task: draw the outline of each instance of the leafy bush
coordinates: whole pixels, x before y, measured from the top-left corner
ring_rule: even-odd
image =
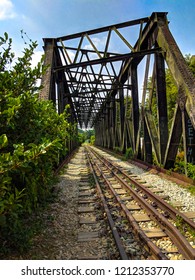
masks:
[[[121,153],[121,148],[116,146],[115,145],[114,150],[116,153]]]
[[[90,141],[91,145],[94,145],[95,141],[95,135],[93,135],[90,137]]]
[[[185,174],[185,168],[187,171],[187,176],[192,179],[195,180],[195,165],[191,163],[187,163],[187,165],[184,160],[184,151],[182,151],[177,154],[174,170],[174,171],[182,174]]]
[[[131,148],[127,148],[125,153],[125,157],[126,161],[128,159],[133,159],[134,155],[133,153],[133,149],[130,147]]]
[[[31,64],[32,56],[38,43],[30,41],[28,47],[24,49],[22,57],[16,58],[14,54],[11,50],[12,46],[12,41],[5,32],[4,37],[0,37],[0,244],[1,250],[7,250],[10,246],[19,249],[23,248],[25,238],[28,239],[28,234],[25,230],[24,217],[36,210],[39,206],[45,202],[52,192],[52,184],[54,176],[54,171],[59,163],[59,154],[67,154],[67,144],[70,138],[70,134],[72,127],[67,121],[67,115],[66,110],[63,114],[58,115],[51,101],[47,101],[39,100],[38,93],[41,87],[37,85],[37,81],[42,75],[46,69],[41,60],[33,70]]]
[[[185,170],[184,155],[184,151],[181,151],[180,153],[179,151],[176,157],[174,169],[174,171],[178,173],[185,174]]]
[[[195,165],[191,163],[187,163],[187,171],[188,177],[192,178],[194,181],[195,183]]]

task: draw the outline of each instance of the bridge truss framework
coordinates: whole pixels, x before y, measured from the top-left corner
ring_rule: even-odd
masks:
[[[149,17],[139,19],[99,28],[57,38],[44,38],[45,64],[50,65],[42,79],[43,89],[40,94],[40,98],[51,99],[54,103],[59,113],[63,111],[66,105],[70,105],[70,121],[86,128],[95,127],[96,145],[111,149],[119,149],[124,153],[130,146],[135,157],[152,164],[154,155],[158,164],[166,168],[173,168],[179,147],[183,142],[185,161],[195,164],[195,79],[188,67],[168,27],[167,13],[159,13],[155,12]],[[174,79],[177,91],[177,98],[174,113],[171,118],[168,114],[168,106],[166,90],[166,75],[164,70],[168,67]]]

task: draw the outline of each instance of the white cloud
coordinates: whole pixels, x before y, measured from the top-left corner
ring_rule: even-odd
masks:
[[[93,43],[98,50],[104,50],[106,42],[106,36],[100,38],[96,37],[90,38]],[[89,44],[85,44],[84,49],[94,50],[94,49],[91,43],[89,41]]]
[[[69,57],[73,63],[75,57],[75,53],[72,51],[68,50],[67,52],[68,52]]]
[[[32,68],[36,67],[38,63],[39,61],[40,63],[41,58],[44,53],[43,51],[35,51],[34,55],[33,53],[31,64]]]
[[[35,51],[33,55],[32,54],[31,66],[33,70],[37,65],[39,61],[40,62],[41,59],[43,54],[45,53],[42,51]],[[36,85],[38,88],[41,84],[41,79],[37,79],[36,84]]]
[[[10,1],[12,0],[0,0],[0,20],[3,20],[13,18],[17,15],[16,14],[14,11],[14,7],[12,2]]]

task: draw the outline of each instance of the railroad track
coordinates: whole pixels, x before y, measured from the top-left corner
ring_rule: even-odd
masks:
[[[86,147],[86,155],[92,172],[94,176],[98,192],[101,199],[118,249],[121,259],[137,259],[137,251],[139,251],[139,258],[142,259],[195,259],[195,249],[191,246],[190,241],[193,237],[195,232],[195,223],[183,213],[173,207],[164,200],[165,197],[160,196],[145,182],[136,179],[135,175],[130,173],[130,171],[120,167],[103,156],[94,149],[90,147]],[[134,240],[135,236],[137,241],[136,247]],[[134,246],[132,246],[132,239]]]

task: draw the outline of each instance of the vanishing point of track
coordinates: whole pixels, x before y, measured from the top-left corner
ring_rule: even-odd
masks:
[[[182,212],[176,209],[165,201],[162,197],[153,192],[151,187],[144,182],[136,180],[136,176],[123,168],[118,166],[98,153],[93,148],[87,147],[86,152],[90,167],[93,173],[95,180],[97,189],[103,203],[105,212],[107,216],[121,259],[133,259],[133,254],[127,250],[128,247],[123,236],[125,231],[127,236],[130,228],[146,252],[143,258],[156,259],[170,259],[170,255],[177,255],[179,259],[195,259],[195,250],[191,245],[189,241],[191,234],[195,232],[195,223]],[[172,244],[172,248],[168,251],[160,245],[167,240]],[[153,223],[153,227],[148,230],[147,223]],[[177,221],[179,221],[181,227],[178,227]]]

